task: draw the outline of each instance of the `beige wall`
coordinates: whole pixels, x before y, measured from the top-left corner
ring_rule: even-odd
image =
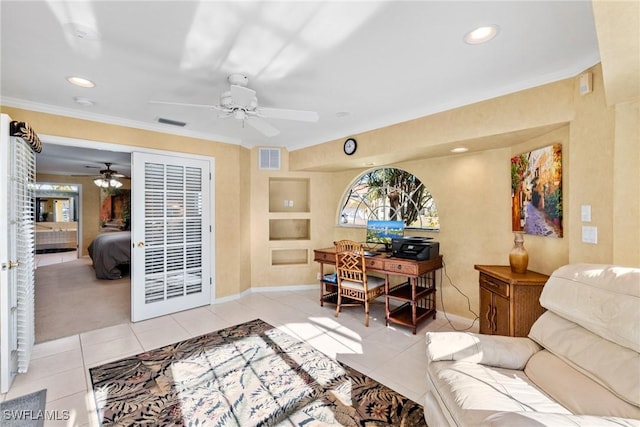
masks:
[[[285,285],[297,285],[315,283],[317,267],[313,262],[313,248],[328,245],[326,239],[329,231],[333,228],[336,203],[326,201],[334,194],[330,174],[322,173],[289,172],[289,160],[286,150],[281,150],[281,171],[259,170],[258,165],[258,148],[254,148],[251,152],[250,170],[251,182],[251,269],[252,287],[275,287]],[[271,178],[278,179],[299,179],[308,180],[308,195],[298,194],[295,190],[276,195],[278,207],[282,198],[300,200],[307,199],[308,212],[297,212],[297,208],[273,212],[269,211],[270,199],[269,183]],[[310,220],[310,240],[269,240],[269,220],[290,220]],[[306,250],[306,262],[283,265],[272,265],[274,254],[279,251],[294,251],[298,254]]]
[[[559,142],[563,147],[564,238],[551,238],[527,235],[524,242],[530,256],[529,269],[549,274],[562,264],[580,262],[613,263],[640,267],[640,210],[639,206],[640,158],[638,103],[632,103],[611,108],[606,105],[600,66],[588,70],[593,72],[593,93],[582,96],[578,91],[577,78],[567,80],[356,136],[359,142],[358,153],[346,160],[352,164],[340,160],[342,140],[295,151],[290,154],[291,164],[298,170],[335,170],[337,162],[342,170],[332,172],[333,194],[329,195],[326,204],[333,206],[333,233],[326,233],[319,246],[329,246],[333,240],[341,238],[363,239],[365,230],[337,227],[337,206],[351,182],[365,170],[362,165],[369,162],[403,168],[417,175],[432,193],[436,201],[441,221],[441,232],[429,233],[440,242],[448,277],[470,300],[473,311],[478,307],[477,275],[473,264],[507,264],[509,251],[513,244],[510,219],[510,156]],[[471,318],[465,297],[443,278],[443,296],[447,312]],[[468,154],[423,158],[419,154],[442,147],[450,148],[462,144],[473,149]],[[597,226],[599,241],[597,245],[581,243],[581,225]],[[580,208],[584,203],[592,206],[592,222],[581,223]],[[390,150],[394,151],[388,156],[402,161],[379,162]],[[406,160],[402,153],[411,153],[417,160]]]
[[[216,160],[215,204],[216,242],[216,280],[218,297],[234,295],[253,287],[272,287],[315,283],[317,266],[312,259],[313,248],[330,246],[334,240],[341,238],[364,239],[364,230],[337,226],[337,215],[342,197],[352,181],[366,170],[365,162],[401,167],[417,175],[435,196],[443,230],[430,234],[440,241],[448,278],[444,276],[442,292],[447,312],[471,318],[464,295],[470,299],[472,309],[478,311],[477,273],[473,264],[506,264],[513,239],[510,227],[510,156],[560,141],[563,147],[564,239],[525,236],[525,245],[530,255],[529,269],[549,274],[560,265],[570,262],[598,262],[640,266],[640,210],[639,206],[640,158],[638,102],[608,107],[605,102],[601,68],[593,67],[593,93],[582,96],[577,91],[577,79],[570,79],[358,135],[358,151],[353,157],[342,154],[342,139],[288,153],[282,150],[282,171],[262,171],[258,169],[258,148],[248,150],[242,147],[127,128],[8,108],[2,109],[16,119],[28,121],[39,133],[213,156]],[[310,213],[269,213],[269,178],[308,178]],[[310,239],[299,241],[269,241],[269,218],[308,218],[311,225]],[[593,246],[581,242],[580,208],[582,204],[591,204],[593,220],[590,224],[598,227],[599,243]],[[280,249],[307,250],[307,263],[273,266],[271,260],[273,251]],[[453,156],[448,149],[461,143],[471,148],[469,153]]]
[[[1,106],[1,112],[9,114],[14,120],[27,121],[39,134],[65,137],[100,142],[209,156],[215,158],[215,215],[216,251],[215,269],[216,297],[222,297],[236,294],[250,287],[249,276],[250,261],[245,255],[249,252],[247,238],[240,238],[247,224],[242,222],[248,216],[239,214],[247,211],[248,206],[244,205],[246,198],[240,197],[242,188],[246,190],[247,182],[242,177],[247,168],[248,157],[246,149],[239,146],[113,125]]]

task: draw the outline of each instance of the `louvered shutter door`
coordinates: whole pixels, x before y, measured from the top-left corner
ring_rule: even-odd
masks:
[[[209,267],[203,255],[208,246],[209,226],[203,214],[208,210],[209,175],[207,162],[161,156],[161,161],[152,161],[159,156],[145,154],[144,169],[144,220],[137,222],[134,215],[133,231],[136,236],[143,236],[142,245],[133,244],[134,255],[144,251],[144,271],[140,273],[134,256],[134,304],[138,304],[138,310],[133,306],[133,316],[135,321],[210,303]],[[141,224],[145,232],[141,234],[138,229]],[[139,163],[134,161],[134,172]],[[143,297],[135,299],[136,292]],[[135,184],[136,178],[134,173],[133,179]]]
[[[20,138],[13,138],[13,151],[12,190],[10,208],[10,227],[15,227],[15,258],[18,262],[14,285],[16,290],[12,294],[15,298],[15,309],[11,312],[16,314],[13,324],[15,328],[15,351],[17,352],[18,372],[23,373],[27,371],[34,344],[35,336],[34,290],[35,248],[34,188],[36,171],[35,162],[35,154],[30,146]]]

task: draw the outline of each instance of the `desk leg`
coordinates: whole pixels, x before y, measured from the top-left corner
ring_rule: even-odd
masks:
[[[412,296],[411,300],[412,310],[412,322],[413,326],[412,331],[414,335],[417,333],[417,309],[416,290],[418,278],[410,278]]]
[[[389,298],[389,275],[385,273],[385,326],[389,326],[390,309]]]
[[[325,284],[323,280],[324,276],[324,263],[320,262],[320,281],[319,279],[320,287],[320,302],[321,308],[324,304],[324,290]]]

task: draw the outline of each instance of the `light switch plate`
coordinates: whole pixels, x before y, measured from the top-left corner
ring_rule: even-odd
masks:
[[[582,222],[591,222],[591,205],[582,205],[581,208],[581,218]]]
[[[593,226],[583,226],[582,229],[582,242],[587,243],[593,244],[597,244],[597,227]]]

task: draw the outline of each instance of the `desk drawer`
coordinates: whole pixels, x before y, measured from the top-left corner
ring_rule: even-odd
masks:
[[[508,283],[499,280],[481,272],[479,282],[480,280],[480,286],[494,293],[509,298],[509,287]]]
[[[384,260],[380,259],[366,258],[366,267],[370,269],[380,270],[384,270]]]
[[[320,252],[316,251],[314,253],[314,261],[319,262],[331,263],[335,264],[336,260],[336,258],[335,253]]]
[[[405,261],[397,260],[385,260],[384,270],[392,274],[415,275],[419,275],[419,266],[415,263]]]

